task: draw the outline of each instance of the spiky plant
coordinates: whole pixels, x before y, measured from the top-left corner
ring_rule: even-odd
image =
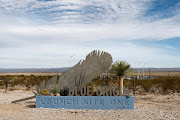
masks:
[[[55,86],[50,86],[49,90],[51,94],[52,93],[53,93],[55,97],[56,95],[59,91],[59,87],[57,85]]]
[[[131,64],[129,64],[125,61],[117,61],[113,64],[112,64],[111,68],[111,72],[115,73],[116,75],[117,76],[118,76],[119,81],[119,85],[121,88],[121,95],[123,95],[123,77],[132,71],[130,65]]]
[[[69,88],[66,86],[64,86],[63,89],[60,90],[60,95],[63,96],[68,96],[69,92]]]

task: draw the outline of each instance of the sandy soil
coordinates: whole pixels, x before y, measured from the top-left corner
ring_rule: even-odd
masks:
[[[58,120],[63,119],[82,120],[86,119],[87,120],[102,120],[106,119],[111,120],[119,119],[126,120],[147,120],[151,119],[160,120],[169,120],[171,119],[180,120],[180,95],[155,95],[151,94],[147,95],[139,95],[135,96],[135,110],[80,110],[58,109],[53,109],[35,108],[35,99],[30,100],[18,103],[19,104],[12,104],[11,102],[15,100],[28,97],[33,96],[33,93],[30,91],[17,90],[15,91],[9,91],[7,94],[3,93],[3,90],[0,90],[0,119],[5,120],[44,120],[49,119]]]

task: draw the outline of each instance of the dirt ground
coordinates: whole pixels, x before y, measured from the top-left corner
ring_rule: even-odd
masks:
[[[0,89],[0,120],[34,120],[49,119],[53,119],[57,120],[61,119],[84,120],[84,119],[89,120],[102,120],[106,119],[110,120],[119,119],[128,119],[130,120],[135,119],[139,120],[152,119],[158,120],[160,119],[164,120],[165,119],[169,120],[172,119],[179,120],[180,118],[180,94],[168,95],[153,95],[155,94],[139,95],[135,96],[135,110],[80,110],[58,109],[51,109],[39,108],[35,108],[35,99],[33,99],[26,101],[14,104],[10,103],[15,100],[33,96],[33,94],[31,91],[17,90],[13,91],[9,91],[5,95],[4,90]]]

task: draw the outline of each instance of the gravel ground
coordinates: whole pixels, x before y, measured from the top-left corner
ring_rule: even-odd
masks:
[[[34,95],[31,91],[23,91],[21,90],[17,91],[9,92],[5,95],[0,89],[0,119],[5,120],[46,120],[50,119],[57,120],[63,119],[64,120],[70,119],[71,120],[106,120],[104,119],[113,120],[147,120],[151,119],[158,120],[180,120],[180,95],[155,95],[151,94],[147,95],[137,95],[135,98],[135,110],[82,110],[60,109],[52,109],[38,108],[34,108],[35,106],[35,99],[30,100],[16,104],[14,104],[10,103],[14,100],[29,97]]]

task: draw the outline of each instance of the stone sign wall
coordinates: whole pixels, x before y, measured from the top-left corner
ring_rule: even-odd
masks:
[[[128,98],[124,96],[118,97],[120,96],[92,96],[94,97],[90,96],[36,96],[36,107],[39,108],[43,107],[44,108],[57,108],[74,109],[101,109],[103,110],[108,109],[121,110],[125,110],[129,109],[133,110],[134,108],[134,98],[133,96],[129,98]]]

